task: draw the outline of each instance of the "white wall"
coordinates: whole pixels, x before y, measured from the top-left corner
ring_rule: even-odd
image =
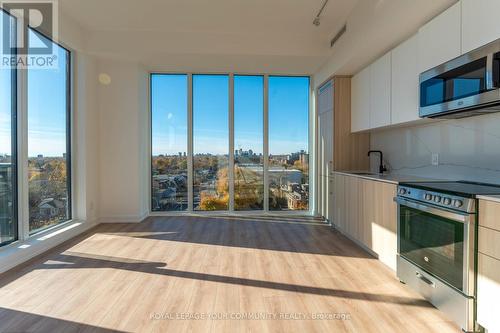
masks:
[[[147,170],[149,158],[147,151],[148,133],[148,73],[137,64],[113,59],[98,59],[98,72],[108,74],[111,78],[111,85],[98,85],[99,107],[99,133],[100,149],[99,172],[100,182],[99,186],[100,200],[99,214],[101,222],[138,222],[145,218],[148,211],[148,187]]]
[[[73,186],[75,194],[74,216],[79,220],[95,222],[98,220],[99,190],[98,192],[99,176],[98,164],[99,156],[99,142],[98,109],[96,79],[97,67],[96,60],[92,57],[83,53],[79,53],[75,55],[74,75],[76,84],[74,90],[74,115],[75,117],[73,133],[73,164],[74,182]]]
[[[61,11],[59,12],[59,42],[72,51],[73,59],[73,125],[72,132],[73,154],[73,187],[74,197],[73,218],[94,223],[98,220],[98,209],[99,201],[98,188],[99,178],[98,161],[99,155],[98,106],[96,80],[96,58],[86,52],[87,41],[85,30]]]
[[[466,180],[500,184],[500,113],[480,116],[458,120],[447,120],[413,127],[392,129],[379,132],[373,132],[371,136],[371,149],[381,149],[384,153],[384,157],[392,172],[403,174],[415,175],[439,179]],[[432,153],[439,153],[439,165],[434,167],[431,163]],[[379,162],[372,160],[372,167]]]

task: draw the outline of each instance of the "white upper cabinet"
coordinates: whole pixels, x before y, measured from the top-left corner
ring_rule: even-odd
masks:
[[[418,36],[418,52],[419,72],[423,72],[461,55],[461,2],[458,2],[438,16],[419,29]],[[472,0],[476,3],[483,1]],[[491,0],[493,3],[495,0]]]
[[[370,67],[367,67],[352,78],[351,83],[351,131],[354,132],[366,130],[370,128]]]
[[[462,42],[463,54],[468,52],[500,38],[500,21],[499,17],[500,11],[500,0],[462,0]]]
[[[391,99],[392,103],[391,108],[391,124],[399,124],[419,120],[419,76],[417,52],[418,52],[418,42],[417,35],[415,35],[392,50],[392,88]]]
[[[391,51],[380,58],[370,66],[370,102],[371,106],[370,115],[370,128],[376,128],[391,125]]]

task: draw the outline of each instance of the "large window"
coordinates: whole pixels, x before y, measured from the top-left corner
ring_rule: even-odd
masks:
[[[69,132],[70,126],[70,76],[70,52],[53,42],[53,46],[57,51],[58,65],[56,69],[38,68],[30,68],[27,72],[27,89],[28,93],[27,104],[28,132],[28,170],[29,222],[29,232],[33,233],[71,219],[71,207],[70,142]],[[46,38],[30,29],[29,38],[31,43]]]
[[[283,77],[259,75],[151,74],[152,190],[151,207],[153,211],[191,210],[196,211],[309,211],[309,96],[310,90],[308,77]]]
[[[234,76],[234,140],[235,144],[234,161],[234,194],[235,192],[234,204],[235,210],[262,210],[264,197],[263,166],[263,146],[264,84],[264,80],[262,76]]]
[[[29,28],[27,44],[31,47],[38,48],[42,45],[52,44],[53,55],[27,54],[11,54],[4,49],[3,57],[18,57],[16,63],[25,66],[22,68],[7,68],[4,62],[0,72],[0,246],[19,239],[23,240],[36,233],[71,219],[71,160],[70,156],[71,104],[70,52],[33,29]],[[10,45],[15,50],[16,19],[0,10],[0,38],[5,38],[6,19],[10,21]],[[52,61],[50,68],[41,65],[49,56]]]
[[[309,210],[309,155],[308,151],[309,135],[309,78],[303,77],[269,77],[269,210]]]
[[[17,239],[16,198],[16,132],[15,110],[16,102],[15,98],[16,94],[16,71],[11,69],[0,69],[0,246],[9,243]],[[15,23],[9,16],[0,10],[0,39],[4,36],[3,25],[9,21],[11,26]]]
[[[194,177],[193,182],[194,210],[227,210],[229,206],[229,193],[228,172],[229,150],[229,79],[227,75],[193,75],[193,173]]]
[[[159,75],[152,75],[152,88],[151,92],[152,116],[152,211],[179,211],[188,209],[188,186],[187,135],[188,121],[187,112],[188,94],[187,75]]]

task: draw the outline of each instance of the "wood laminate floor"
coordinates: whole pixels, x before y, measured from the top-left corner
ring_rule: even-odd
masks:
[[[19,268],[0,276],[0,332],[295,332],[460,332],[459,328],[452,323],[440,312],[404,285],[400,284],[393,272],[347,239],[327,226],[311,219],[279,218],[193,217],[154,217],[140,224],[115,224],[101,225]]]

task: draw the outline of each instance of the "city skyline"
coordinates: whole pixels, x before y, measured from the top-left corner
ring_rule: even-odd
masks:
[[[162,153],[155,155],[152,156],[154,157],[164,156],[167,157],[185,157],[187,156],[187,152],[183,151],[179,152],[173,153]],[[290,155],[303,153],[307,155],[309,154],[308,151],[304,150],[298,150],[300,151],[295,151],[286,153],[278,154],[269,154],[269,156],[290,156]],[[220,154],[204,153],[196,153],[192,155],[195,156],[209,155],[214,156],[229,156],[229,153]],[[256,152],[252,151],[253,155],[251,156],[263,156],[263,153]],[[240,154],[236,152],[240,150],[238,148],[234,153],[235,156],[246,156],[244,155],[240,155]],[[248,152],[252,150],[251,149],[245,150],[243,149],[244,152]]]

